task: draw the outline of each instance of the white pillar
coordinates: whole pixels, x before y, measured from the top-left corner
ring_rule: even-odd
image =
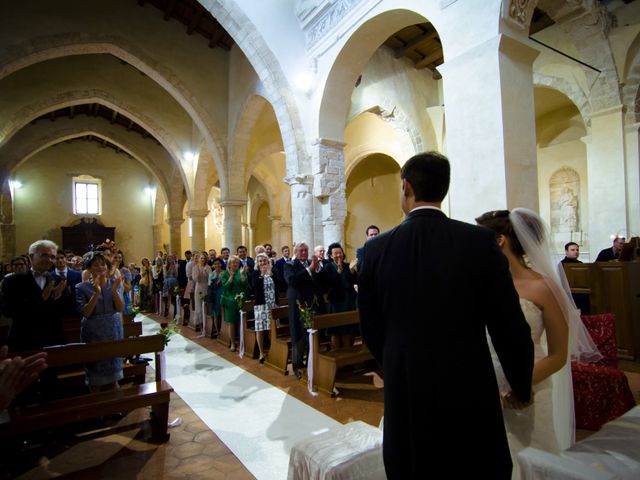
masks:
[[[635,235],[640,235],[640,123],[636,123],[625,126],[625,133],[626,178],[627,194],[626,200],[627,206],[628,229]]]
[[[285,182],[291,187],[291,205],[293,214],[292,217],[292,228],[293,242],[298,243],[304,241],[311,247],[315,243],[314,228],[314,207],[312,191],[313,185],[312,186],[313,178],[309,175],[298,175],[285,178]]]
[[[316,235],[316,242],[322,242],[326,246],[334,242],[343,242],[344,236],[344,225],[347,211],[346,204],[346,179],[344,169],[344,155],[343,151],[345,143],[326,139],[318,139],[312,146],[312,163],[314,182],[313,194],[317,200],[319,207],[316,213],[315,225],[321,228],[321,236]]]
[[[280,238],[280,234],[281,216],[272,215],[268,217],[271,221],[271,240],[270,242],[275,250],[278,251],[282,245]]]
[[[626,193],[624,120],[623,106],[622,105],[591,113],[591,136],[584,139],[587,147],[588,194],[589,208],[589,241],[592,261],[600,250],[611,246],[612,241],[610,236],[620,233],[628,236]]]
[[[180,259],[183,256],[181,241],[181,227],[185,220],[181,217],[175,217],[167,219],[169,227],[170,250],[178,253]],[[161,229],[156,230],[156,225],[153,230],[154,238],[153,237],[154,245],[154,255],[158,250],[162,250],[162,244]]]
[[[290,223],[282,222],[280,225],[280,236],[279,234],[280,242],[280,248],[286,245],[290,247],[292,253],[293,253],[292,234],[292,224]]]
[[[227,247],[235,254],[236,247],[242,244],[242,221],[243,213],[246,208],[246,201],[235,201],[227,200],[220,203],[224,210],[224,235],[222,247]]]
[[[466,49],[458,57],[447,58],[445,64],[439,67],[443,80],[446,119],[447,153],[451,161],[452,173],[450,196],[451,215],[457,219],[473,222],[474,218],[486,211],[503,208],[526,207],[538,210],[537,166],[532,71],[532,65],[538,51],[505,34],[501,34],[483,43]]]
[[[201,210],[189,210],[189,216],[191,220],[191,250],[201,252],[205,250],[205,228],[204,223],[209,212],[208,210],[205,209]]]

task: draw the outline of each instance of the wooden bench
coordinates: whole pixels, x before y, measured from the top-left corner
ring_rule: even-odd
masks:
[[[257,338],[255,330],[254,313],[254,305],[253,301],[245,301],[241,310],[240,327],[243,332],[244,343],[245,349],[245,353],[255,360],[259,355],[259,350],[257,344]]]
[[[145,383],[146,369],[148,362],[141,362],[137,363],[123,363],[123,379],[119,382],[122,384],[132,382],[136,384]],[[68,318],[63,320],[63,326],[65,341],[67,343],[81,343],[81,318]],[[58,378],[71,384],[80,385],[84,384],[84,369],[73,365],[72,367],[63,369],[58,373]],[[123,338],[137,337],[142,336],[143,330],[141,321],[123,321]]]
[[[163,380],[159,353],[164,350],[164,337],[160,335],[153,335],[107,342],[49,347],[43,349],[47,354],[47,364],[49,368],[60,368],[118,357],[126,357],[153,352],[156,360],[156,381],[110,391],[77,395],[37,405],[13,408],[9,412],[10,421],[0,424],[0,438],[27,433],[43,429],[65,425],[89,419],[122,412],[127,412],[141,407],[152,406],[151,421],[153,440],[165,442],[168,438],[167,430],[170,394],[173,390],[169,384]]]
[[[358,310],[338,313],[313,316],[313,327],[316,331],[313,335],[313,384],[319,391],[334,396],[335,379],[338,369],[350,365],[360,364],[373,359],[373,355],[364,344],[324,352],[320,352],[320,341],[318,332],[330,328],[344,325],[359,324],[359,315]]]
[[[284,305],[272,309],[272,319],[270,333],[270,349],[264,364],[287,376],[288,373],[287,366],[290,360],[291,346],[291,339],[288,322],[284,321],[288,319],[288,306]]]

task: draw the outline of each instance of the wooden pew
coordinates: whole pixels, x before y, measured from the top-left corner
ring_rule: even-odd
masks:
[[[265,361],[266,365],[285,375],[288,374],[287,366],[290,360],[291,344],[291,339],[289,329],[288,322],[284,323],[288,318],[288,306],[284,305],[272,309],[272,319],[270,333],[270,340],[271,344],[270,349]]]
[[[318,333],[332,327],[354,324],[359,324],[359,315],[358,310],[338,313],[313,316],[313,327],[316,331],[313,335],[313,372],[314,388],[334,397],[335,380],[338,369],[348,365],[353,365],[373,360],[373,356],[364,344],[357,345],[350,347],[320,352],[320,342]]]
[[[249,355],[251,358],[255,359],[259,357],[259,350],[257,344],[257,338],[255,330],[254,313],[254,305],[253,301],[245,301],[241,310],[240,328],[242,329],[244,338],[245,354]]]
[[[127,363],[123,364],[123,379],[119,382],[122,384],[127,383],[132,381],[136,384],[141,384],[145,381],[147,362],[139,363]],[[63,325],[65,340],[66,343],[80,343],[81,318],[68,318],[63,320]],[[58,378],[71,384],[80,385],[84,384],[84,369],[73,365],[72,367],[63,369],[58,373]],[[137,337],[142,336],[142,322],[133,320],[123,322],[123,338]]]
[[[0,439],[52,427],[61,426],[76,422],[148,406],[152,407],[151,421],[153,440],[165,442],[168,438],[167,428],[170,394],[173,390],[169,384],[163,380],[159,353],[164,350],[164,339],[162,335],[154,335],[107,342],[88,344],[55,346],[43,349],[47,354],[47,364],[49,368],[62,368],[117,357],[125,357],[154,352],[156,361],[156,381],[110,391],[77,395],[37,405],[17,408],[9,410],[10,421],[0,424]],[[35,352],[12,354],[25,356]]]

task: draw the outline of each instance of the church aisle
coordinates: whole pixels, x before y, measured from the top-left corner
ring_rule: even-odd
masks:
[[[284,479],[287,475],[289,453],[292,445],[311,434],[322,432],[341,424],[333,419],[181,335],[173,335],[166,349],[166,370],[167,380],[186,403],[238,458],[249,471],[259,479]],[[159,330],[159,323],[143,316],[144,335],[154,334]]]

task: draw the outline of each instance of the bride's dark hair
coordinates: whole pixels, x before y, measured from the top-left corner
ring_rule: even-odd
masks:
[[[526,253],[514,230],[512,223],[510,219],[510,214],[509,210],[496,210],[485,213],[475,220],[480,225],[488,228],[494,231],[497,235],[503,235],[509,239],[509,243],[510,249],[515,256],[524,256]],[[527,227],[538,241],[542,241],[544,234],[544,226],[535,218],[527,215],[524,219]]]

